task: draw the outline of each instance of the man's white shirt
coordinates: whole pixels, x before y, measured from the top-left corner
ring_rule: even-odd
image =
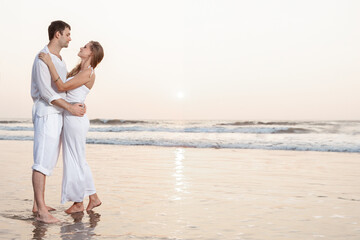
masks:
[[[32,70],[31,87],[31,95],[33,99],[34,104],[32,113],[33,117],[37,116],[41,117],[47,115],[57,113],[62,113],[63,109],[59,107],[52,105],[51,102],[61,98],[66,99],[66,92],[58,92],[56,85],[52,80],[48,67],[37,55],[35,58]],[[67,70],[65,62],[61,60],[55,55],[51,54],[47,46],[39,52],[49,53],[57,71],[62,81],[65,82],[67,73]]]

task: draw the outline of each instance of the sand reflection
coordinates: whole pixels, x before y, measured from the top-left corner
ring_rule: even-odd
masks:
[[[47,228],[48,225],[41,222],[35,221],[34,220],[33,224],[35,228],[33,230],[33,239],[41,240],[42,239],[46,236]]]
[[[74,224],[69,224],[62,226],[60,231],[61,233],[61,238],[64,239],[73,239],[75,240],[90,239],[97,236],[94,232],[94,230],[100,220],[100,214],[96,213],[93,211],[89,211],[88,214],[89,218],[89,222],[83,222],[83,218],[85,214],[83,212],[75,213],[70,215],[74,220]]]
[[[94,231],[95,228],[100,220],[101,215],[92,211],[87,212],[89,218],[89,222],[84,219],[85,214],[82,212],[76,213],[69,215],[73,220],[73,223],[61,223],[60,231],[60,235],[61,239],[65,240],[70,240],[74,239],[79,240],[95,238],[99,236]],[[45,224],[34,220],[33,225],[34,226],[33,233],[33,239],[40,239],[38,240],[44,239],[48,237],[47,235],[48,227],[52,227],[55,225],[49,224]]]

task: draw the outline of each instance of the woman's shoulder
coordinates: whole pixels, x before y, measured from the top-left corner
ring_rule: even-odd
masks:
[[[94,76],[95,74],[95,73],[92,68],[89,68],[85,69],[78,73],[83,77],[87,77],[91,78],[93,74]]]

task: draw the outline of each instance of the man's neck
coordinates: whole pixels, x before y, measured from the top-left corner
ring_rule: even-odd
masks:
[[[62,60],[60,53],[60,52],[62,48],[58,45],[55,43],[51,41],[50,41],[48,45],[47,45],[50,52],[51,53],[55,55],[61,59]]]

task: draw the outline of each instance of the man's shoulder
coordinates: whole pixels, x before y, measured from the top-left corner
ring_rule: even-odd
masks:
[[[38,57],[41,52],[43,52],[47,53],[48,51],[47,46],[46,46],[39,51],[37,53],[34,58],[34,65],[39,62],[44,62],[40,60],[39,57]]]
[[[33,64],[33,67],[45,67],[47,68],[46,62],[45,64],[38,56],[38,53],[35,57]]]

